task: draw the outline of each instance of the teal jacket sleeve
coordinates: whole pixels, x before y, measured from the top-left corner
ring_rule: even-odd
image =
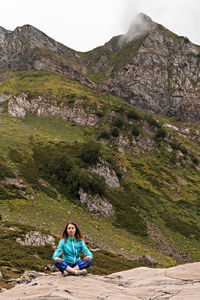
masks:
[[[82,240],[82,250],[86,257],[87,256],[91,256],[92,260],[93,259],[93,255],[90,251],[85,244],[84,240],[83,242]]]
[[[59,243],[57,248],[54,253],[52,259],[54,260],[55,257],[59,257],[60,255],[63,251],[64,243],[64,239],[62,239]]]

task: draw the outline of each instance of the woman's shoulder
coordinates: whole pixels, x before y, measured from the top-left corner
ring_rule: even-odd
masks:
[[[80,244],[84,244],[84,240],[76,240],[76,242]]]
[[[64,237],[63,239],[62,237],[59,242],[59,244],[63,244],[65,241]]]

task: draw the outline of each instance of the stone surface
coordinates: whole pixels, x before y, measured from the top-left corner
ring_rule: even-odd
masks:
[[[4,102],[8,100],[8,112],[13,116],[19,118],[24,118],[28,112],[34,114],[35,114],[39,117],[60,117],[65,120],[70,120],[75,122],[80,125],[84,125],[95,126],[98,122],[98,117],[94,114],[92,112],[90,113],[85,109],[81,106],[84,101],[80,100],[82,99],[76,100],[70,107],[67,103],[67,98],[65,99],[66,101],[59,104],[57,102],[55,99],[47,99],[42,96],[38,96],[30,100],[28,92],[21,92],[20,94],[16,95],[9,94],[9,95],[2,93],[0,96],[0,101]]]
[[[82,65],[82,60],[84,60],[77,52],[57,42],[36,28],[30,25],[25,25],[21,27],[17,27],[13,32],[0,27],[0,67],[1,69],[24,70],[31,69],[47,71],[54,71],[63,73],[78,81],[91,87],[97,86],[89,79],[85,75],[84,68]],[[5,74],[3,79],[5,82]]]
[[[17,238],[16,240],[19,244],[26,245],[39,246],[43,245],[42,246],[50,244],[50,245],[55,246],[55,238],[49,235],[43,234],[40,232],[35,231],[31,231],[24,236],[24,240],[20,239],[22,238]]]
[[[94,167],[87,169],[91,172],[94,172],[98,174],[99,176],[103,176],[105,179],[106,184],[107,186],[112,188],[116,188],[120,187],[120,186],[119,180],[114,170],[112,170],[108,167],[106,162],[102,159],[100,159],[100,163],[99,161]]]
[[[114,65],[109,66],[109,73],[107,63],[108,48],[110,45],[110,52],[115,52],[116,48],[113,45],[113,40],[107,43],[102,52],[103,60],[100,57],[97,64],[103,64],[98,66],[99,70],[106,72],[108,79],[103,82],[101,86],[102,90],[115,95],[140,108],[149,112],[166,115],[170,117],[174,117],[182,121],[196,121],[200,119],[200,112],[199,95],[200,90],[199,75],[200,69],[199,62],[200,50],[199,46],[192,44],[187,38],[177,36],[162,26],[151,21],[142,14],[140,16],[139,26],[131,26],[127,34],[119,37],[119,43],[123,40],[130,42],[137,39],[143,35],[143,40],[139,46],[137,51],[133,51],[133,55],[121,68],[114,76],[110,76],[114,69]],[[122,43],[121,48],[127,46]]]
[[[98,194],[94,195],[87,194],[87,193],[83,191],[84,190],[80,188],[79,192],[80,198],[80,202],[86,206],[92,213],[96,215],[100,215],[105,218],[108,217],[113,216],[115,213],[112,204],[108,202],[106,198],[104,197],[101,198]]]
[[[155,299],[159,300],[163,299],[182,300],[200,300],[200,263],[193,263],[178,266],[166,269],[154,269],[143,267],[138,268],[112,274],[107,276],[89,275],[82,277],[69,276],[63,277],[57,272],[51,275],[44,275],[37,278],[28,283],[17,284],[14,288],[4,291],[0,294],[0,299],[13,300],[26,300],[24,299],[35,300],[37,299],[46,300],[52,299],[57,300],[65,299],[72,300],[117,300],[137,300],[135,299],[151,300]]]

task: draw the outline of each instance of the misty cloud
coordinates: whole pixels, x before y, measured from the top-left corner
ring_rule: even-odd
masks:
[[[130,27],[127,33],[122,36],[121,37],[119,41],[119,45],[123,44],[125,42],[129,42],[133,40],[137,39],[143,35],[144,35],[150,31],[151,30],[152,30],[155,25],[151,18],[146,15],[142,13],[141,13],[137,15],[132,22]]]

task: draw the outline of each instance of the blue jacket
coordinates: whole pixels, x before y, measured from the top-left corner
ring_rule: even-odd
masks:
[[[91,256],[92,260],[93,259],[93,255],[92,254],[86,246],[84,241],[77,241],[75,237],[72,239],[68,237],[66,243],[64,238],[60,241],[58,246],[53,255],[53,259],[52,257],[53,261],[55,257],[59,257],[62,252],[63,254],[63,261],[64,261],[68,263],[74,264],[81,260],[80,257],[80,256],[82,250],[86,257],[87,256]]]

